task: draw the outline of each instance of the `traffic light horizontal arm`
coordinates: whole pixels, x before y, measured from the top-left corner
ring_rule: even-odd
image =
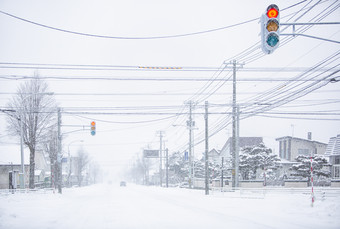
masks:
[[[314,36],[303,34],[296,33],[292,33],[290,34],[279,34],[282,36],[302,36],[310,38],[318,39],[321,40],[335,43],[340,44],[340,41],[337,41],[324,38]]]
[[[340,22],[308,22],[306,23],[280,23],[280,25],[289,25],[287,26],[293,25],[291,26],[298,25],[336,25],[340,24]]]
[[[62,133],[62,135],[66,135],[71,133],[83,131],[85,130],[85,131],[90,129],[77,129],[79,130],[75,130]]]

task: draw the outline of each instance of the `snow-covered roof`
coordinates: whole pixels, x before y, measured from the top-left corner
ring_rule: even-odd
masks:
[[[340,134],[339,134],[335,137],[330,138],[328,145],[326,149],[325,156],[340,155]]]
[[[311,140],[300,138],[289,136],[283,136],[285,137],[281,137],[274,139],[277,141],[279,141],[289,139],[296,140],[300,141],[313,143],[316,144],[326,145],[328,144],[317,141]]]
[[[238,143],[240,148],[248,146],[254,146],[258,145],[263,142],[263,137],[239,137],[239,141]],[[231,144],[232,138],[230,137],[222,148],[221,151],[221,153],[226,154],[224,153],[229,153],[232,149]]]
[[[40,176],[42,174],[42,170],[35,170],[35,173],[34,171],[35,176]]]

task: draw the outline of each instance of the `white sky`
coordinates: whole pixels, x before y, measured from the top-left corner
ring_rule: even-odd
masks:
[[[0,63],[15,63],[134,66],[201,67],[218,67],[260,40],[260,28],[258,20],[231,28],[204,34],[177,38],[142,40],[127,39],[108,39],[82,36],[55,31],[15,19],[0,13]],[[259,18],[269,4],[275,3],[282,9],[292,5],[299,1],[188,1],[158,1],[154,0],[142,1],[133,0],[127,1],[12,1],[2,0],[0,4],[0,10],[37,23],[72,31],[93,34],[124,37],[144,37],[182,34],[208,30],[235,24],[253,19]],[[106,71],[102,70],[92,71],[0,68],[0,76],[16,75],[23,76],[33,76],[36,71],[41,77],[52,76],[73,78],[68,80],[48,79],[50,90],[55,93],[57,102],[64,111],[87,111],[110,112],[102,109],[110,107],[176,106],[170,112],[188,112],[188,107],[184,108],[184,102],[188,100],[208,82],[198,81],[120,81],[94,80],[98,77],[140,77],[193,78],[197,77],[208,78],[214,76],[214,72],[155,71]],[[166,132],[165,136],[166,146],[170,151],[187,149],[188,131],[184,126],[175,127],[171,125],[185,125],[188,115],[156,122],[135,124],[135,122],[165,118],[172,115],[106,115],[84,114],[80,117],[63,114],[63,125],[89,125],[92,120],[97,121],[97,134],[93,138],[87,130],[69,134],[64,139],[64,149],[74,153],[81,144],[95,160],[106,166],[124,166],[131,162],[131,158],[141,153],[144,147],[159,149],[159,144],[156,132],[162,130]],[[240,122],[240,136],[263,136],[268,147],[277,148],[275,138],[293,134],[297,137],[306,138],[308,132],[312,132],[314,140],[327,143],[330,138],[340,133],[340,121],[330,121],[295,119],[280,119],[253,117]],[[245,64],[244,68],[261,67],[311,67],[339,50],[338,44],[307,38],[299,37],[278,48],[274,53]],[[274,111],[307,112],[325,111],[339,113],[340,83],[327,85],[310,94]],[[242,81],[237,84],[237,101],[249,101],[257,94],[273,88],[283,82],[248,82]],[[7,138],[6,125],[0,125],[0,162],[14,160],[4,156],[6,151],[18,156],[20,152],[18,144],[10,144],[18,141],[14,138]],[[0,108],[5,107],[8,100],[24,80],[12,80],[0,78]],[[316,26],[306,32],[307,34],[340,41],[340,25],[332,26]],[[237,78],[293,78],[301,72],[242,72],[237,73]],[[207,100],[214,104],[231,104],[232,82],[228,82]],[[339,5],[336,1],[326,0],[307,13],[297,22],[307,22],[317,15]],[[220,149],[231,134],[230,125],[209,140],[210,147]],[[297,6],[281,12],[281,23],[286,21],[302,8],[314,5],[317,1],[307,1]],[[195,136],[202,136],[204,129],[203,115],[194,115],[198,130],[195,130]],[[322,21],[340,21],[340,9],[337,9]],[[226,116],[220,115],[210,115],[211,131],[217,128],[216,121]],[[195,154],[200,156],[204,149],[204,143],[195,147]],[[339,118],[339,116],[308,116],[308,118]],[[65,133],[78,128],[63,127],[61,131]],[[80,76],[91,77],[91,80],[73,80]],[[311,106],[328,101],[336,102],[325,105]],[[223,108],[211,108],[212,111],[223,112]],[[1,123],[5,123],[4,115],[0,114]],[[89,107],[102,108],[94,110],[84,109]],[[219,77],[225,77],[229,72],[224,72]],[[73,142],[84,139],[83,143]],[[203,105],[205,101],[199,101],[199,105]],[[125,109],[119,111],[126,112],[132,111]],[[157,109],[152,112],[162,112]],[[290,33],[291,29],[284,31]],[[295,115],[300,118],[307,117]]]

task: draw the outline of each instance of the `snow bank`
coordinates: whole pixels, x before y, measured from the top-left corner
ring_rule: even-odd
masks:
[[[47,228],[51,229],[66,228],[74,229],[93,228],[99,229],[104,228],[172,228],[266,228],[340,228],[340,196],[326,193],[318,198],[311,208],[310,194],[303,192],[284,192],[278,191],[272,192],[250,191],[246,190],[233,192],[213,192],[208,196],[204,196],[204,191],[175,188],[146,187],[130,185],[122,188],[118,185],[97,185],[89,187],[68,189],[64,189],[63,194],[43,193],[14,194],[0,195],[0,229]]]

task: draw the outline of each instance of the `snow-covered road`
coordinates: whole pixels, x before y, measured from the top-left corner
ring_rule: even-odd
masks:
[[[65,189],[62,195],[50,193],[42,194],[37,193],[0,195],[0,228],[8,229],[35,228],[66,229],[70,228],[74,229],[91,228],[99,229],[104,228],[169,228],[173,229],[190,228],[286,228],[292,229],[297,228],[340,228],[340,196],[332,196],[318,199],[312,209],[309,195],[284,192],[267,193],[267,194],[253,192],[243,193],[228,193],[213,192],[210,196],[205,196],[203,191],[174,188],[167,189],[163,188],[128,185],[127,187],[120,187],[116,185],[96,185],[91,187]]]

